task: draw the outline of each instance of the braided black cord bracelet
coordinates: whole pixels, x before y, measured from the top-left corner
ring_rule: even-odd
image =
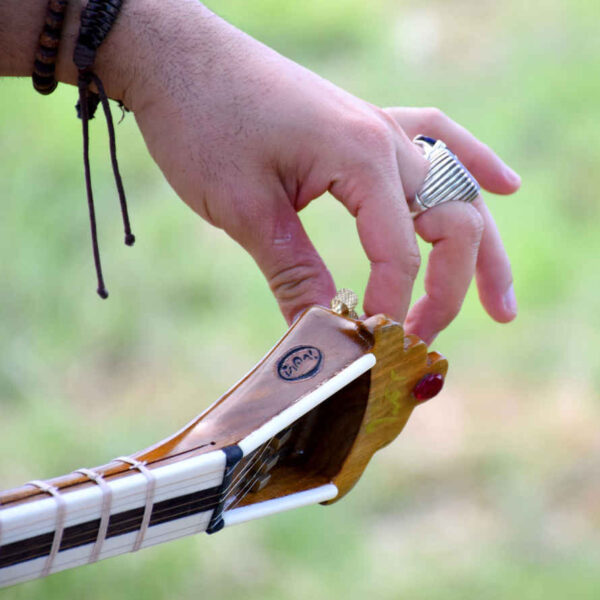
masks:
[[[78,80],[79,100],[76,107],[78,116],[82,121],[83,143],[83,153],[86,187],[94,260],[98,283],[97,291],[101,298],[108,298],[108,293],[104,284],[100,258],[93,197],[89,158],[89,120],[94,117],[98,104],[102,103],[108,128],[111,162],[119,197],[124,228],[126,245],[133,245],[135,238],[131,231],[125,195],[117,161],[115,134],[108,98],[101,80],[93,71],[96,52],[110,31],[120,11],[123,0],[90,0],[81,15],[80,29],[74,52],[74,61],[78,71]],[[93,92],[89,89],[92,82],[99,92]]]

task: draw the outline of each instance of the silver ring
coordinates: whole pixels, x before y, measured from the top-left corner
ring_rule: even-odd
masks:
[[[480,192],[480,186],[477,181],[464,166],[453,152],[441,141],[423,135],[419,135],[412,139],[414,143],[423,149],[425,157],[430,163],[429,171],[420,189],[415,195],[410,207],[413,218],[426,210],[445,202],[456,200],[470,203],[476,199]]]

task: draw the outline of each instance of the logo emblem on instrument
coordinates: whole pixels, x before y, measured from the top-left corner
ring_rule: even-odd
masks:
[[[279,361],[277,365],[277,370],[279,377],[287,381],[295,381],[307,379],[312,377],[318,373],[321,367],[323,357],[321,352],[318,348],[311,346],[298,346],[287,352]]]

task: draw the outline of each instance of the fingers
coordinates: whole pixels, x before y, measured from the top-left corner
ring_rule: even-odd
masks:
[[[426,240],[434,244],[429,260],[426,276],[426,295],[414,305],[406,322],[407,329],[429,341],[450,323],[459,310],[475,269],[480,300],[487,313],[498,322],[508,322],[516,317],[517,307],[513,286],[510,263],[494,221],[481,196],[470,206],[456,201],[427,211],[415,220],[416,231]],[[444,141],[485,189],[498,194],[511,194],[520,187],[520,178],[487,146],[478,140],[464,128],[436,109],[404,108],[386,109],[411,138],[421,133]],[[473,239],[476,229],[480,229],[480,241],[468,251],[464,244]],[[462,259],[456,257],[456,252],[464,252]],[[479,216],[474,220],[476,210]]]
[[[512,273],[509,259],[500,237],[497,227],[489,210],[480,197],[473,203],[483,219],[484,229],[480,244],[476,270],[476,278],[480,301],[490,316],[498,322],[508,322],[514,319],[517,313],[517,304],[514,290]]]
[[[517,306],[512,281],[512,274],[509,260],[492,217],[480,196],[473,204],[454,202],[442,204],[419,215],[415,220],[416,230],[424,240],[433,244],[433,249],[430,254],[425,279],[425,294],[412,308],[405,323],[406,331],[417,335],[428,343],[455,318],[461,307],[474,273],[476,274],[480,300],[485,309],[492,318],[500,322],[509,322],[517,315]]]
[[[265,276],[272,291],[286,320],[289,325],[302,310],[316,304],[328,306],[336,291],[332,277],[307,235],[298,216],[283,192],[280,197],[254,202],[246,197],[242,220],[228,225],[225,230],[250,253]]]
[[[362,123],[343,153],[332,153],[330,161],[322,161],[312,178],[314,185],[306,185],[295,200],[302,207],[327,189],[355,215],[361,243],[371,264],[371,271],[364,299],[364,310],[367,316],[382,312],[399,321],[405,321],[414,282],[420,263],[415,231],[433,245],[428,264],[425,283],[426,294],[415,305],[406,319],[406,329],[429,342],[458,314],[475,271],[482,303],[492,317],[500,321],[509,321],[516,315],[516,303],[512,291],[510,266],[492,218],[480,198],[473,204],[455,202],[441,205],[422,214],[413,222],[403,192],[418,186],[426,171],[426,161],[404,135],[398,135],[396,122],[386,115],[389,123],[374,121]],[[266,188],[263,181],[260,193],[243,199],[245,207],[235,224],[229,223],[226,229],[253,257],[265,275],[287,321],[291,322],[302,309],[314,304],[327,305],[335,293],[334,281],[306,234],[283,185],[269,198],[264,198]],[[507,181],[502,179],[500,160],[461,127],[448,120],[439,119],[434,130],[419,126],[419,130],[428,135],[445,139],[487,187],[508,193]],[[407,118],[400,110],[394,117]],[[477,152],[487,154],[477,159]]]
[[[304,206],[328,189],[355,216],[360,240],[372,267],[364,298],[363,308],[367,315],[384,313],[402,322],[408,310],[414,281],[420,265],[420,257],[413,224],[405,198],[397,158],[399,141],[395,121],[392,128],[376,118],[352,125],[351,141],[328,156],[329,160],[322,161],[295,200],[295,205]],[[313,304],[328,305],[335,292],[333,280],[306,233],[282,184],[273,198],[264,199],[264,189],[274,189],[263,181],[253,203],[246,197],[240,200],[245,206],[244,211],[235,210],[225,211],[230,215],[225,230],[251,254],[265,275],[288,323],[304,308]],[[415,177],[424,177],[427,167],[426,160],[407,139],[410,152],[405,152],[404,169],[412,170]],[[231,223],[231,214],[243,215],[243,220]]]
[[[385,110],[392,116],[411,138],[421,133],[443,141],[455,153],[484,189],[497,194],[512,194],[520,187],[521,181],[520,177],[509,167],[486,145],[481,142],[467,130],[437,109],[429,108],[390,108]]]
[[[480,243],[484,226],[483,218],[474,206],[460,202],[452,202],[427,210],[415,219],[415,227],[421,238],[434,245],[429,257],[425,278],[425,294],[411,309],[405,323],[406,333],[415,333],[429,345],[438,333],[452,321],[459,311],[475,271]]]
[[[365,294],[363,309],[367,316],[379,313],[384,313],[399,321],[403,321],[410,303],[412,289],[420,264],[420,258],[413,225],[404,196],[395,157],[390,153],[387,169],[381,161],[376,170],[367,169],[357,170],[334,183],[330,189],[331,193],[346,206],[356,218],[359,236],[363,247],[371,264],[371,271]]]

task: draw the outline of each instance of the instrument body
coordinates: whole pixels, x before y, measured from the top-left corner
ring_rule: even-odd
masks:
[[[437,353],[428,353],[425,344],[413,336],[405,336],[400,325],[381,315],[362,321],[315,306],[305,312],[255,368],[198,417],[171,437],[129,457],[122,457],[100,467],[0,493],[0,587],[205,530],[212,534],[222,527],[307,504],[335,502],[348,492],[360,477],[373,454],[398,436],[419,400],[413,392],[428,376],[444,380],[448,363]]]

